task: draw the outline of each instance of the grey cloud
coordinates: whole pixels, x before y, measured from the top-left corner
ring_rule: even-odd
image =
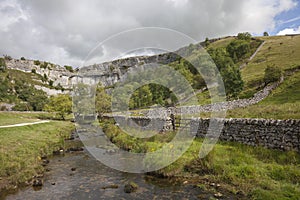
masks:
[[[277,4],[283,0],[270,1],[252,0],[185,0],[114,0],[87,0],[83,1],[65,0],[0,0],[0,16],[5,16],[0,18],[0,53],[18,57],[24,56],[31,58],[50,61],[61,64],[69,64],[79,66],[90,51],[100,42],[112,35],[125,30],[141,27],[161,27],[173,29],[184,33],[199,41],[207,37],[216,37],[235,34],[242,31],[249,31],[259,33],[271,28],[274,24],[274,17],[281,12],[293,6],[292,0],[287,0],[281,4]],[[139,42],[143,43],[142,40],[125,40],[106,48],[98,48],[97,57],[108,55],[107,51],[119,51],[121,55],[123,47]],[[145,38],[152,41],[156,39],[160,42],[159,38]]]

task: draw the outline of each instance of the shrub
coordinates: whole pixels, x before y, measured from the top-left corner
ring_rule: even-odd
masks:
[[[36,69],[32,69],[31,72],[35,74],[36,73]]]
[[[39,60],[35,60],[34,63],[34,65],[40,65],[41,64]]]
[[[22,60],[26,60],[25,57],[21,57],[20,59]]]
[[[64,68],[71,72],[74,72],[73,68],[70,66],[65,65],[64,67],[66,67]]]
[[[17,103],[12,109],[15,111],[28,111],[32,110],[32,108],[29,104],[25,102],[20,102],[22,103]]]
[[[53,80],[49,80],[49,86],[52,87],[53,87],[54,80],[53,82]]]
[[[12,60],[12,57],[8,55],[4,55],[4,59],[7,60]]]
[[[49,63],[48,62],[45,62],[39,66],[42,68],[47,69]]]
[[[265,70],[264,80],[265,84],[268,84],[274,82],[279,81],[282,75],[282,72],[280,68],[276,66],[267,66],[267,68]]]

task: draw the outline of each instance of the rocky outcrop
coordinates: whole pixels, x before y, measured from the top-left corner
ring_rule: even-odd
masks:
[[[6,64],[8,68],[21,71],[27,73],[35,73],[47,77],[48,81],[52,81],[54,87],[58,86],[63,88],[66,92],[60,92],[62,91],[39,86],[39,88],[48,93],[48,95],[53,95],[61,93],[66,93],[72,89],[72,85],[81,82],[87,84],[96,84],[99,82],[101,82],[103,86],[107,87],[112,86],[122,79],[125,75],[129,68],[141,67],[143,65],[148,63],[152,63],[167,64],[174,61],[178,59],[177,54],[171,53],[162,54],[153,56],[143,56],[127,58],[112,61],[83,67],[73,72],[68,71],[65,67],[45,62],[39,61],[28,60],[14,59],[6,60]]]
[[[34,87],[39,90],[41,90],[47,93],[47,95],[51,96],[54,95],[54,96],[60,94],[67,94],[71,91],[69,90],[63,90],[65,91],[53,89],[37,85],[34,86]]]
[[[173,62],[178,59],[178,55],[173,53],[165,53],[167,54],[162,54],[151,56],[142,56],[126,58],[112,61],[99,64],[96,64],[84,67],[79,70],[77,76],[72,78],[72,82],[78,81],[87,84],[95,84],[100,82],[106,87],[112,86],[122,79],[126,79],[126,73],[129,69],[133,69],[139,67],[143,67],[142,65],[150,63],[167,64]]]
[[[28,73],[32,73],[33,72],[42,76],[46,75],[48,79],[53,81],[53,86],[57,86],[59,85],[65,89],[71,89],[72,85],[72,81],[71,80],[75,73],[72,73],[63,67],[49,63],[40,61],[39,61],[37,65],[37,62],[32,60],[28,60],[10,59],[11,60],[6,60],[6,62],[7,68],[17,70]]]

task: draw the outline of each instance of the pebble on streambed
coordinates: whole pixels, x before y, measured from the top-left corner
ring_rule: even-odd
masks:
[[[32,182],[32,186],[35,187],[42,187],[43,185],[43,180],[38,178],[34,179]]]
[[[124,192],[126,193],[130,193],[134,192],[138,189],[138,185],[137,184],[133,182],[131,182],[127,183],[124,187]]]

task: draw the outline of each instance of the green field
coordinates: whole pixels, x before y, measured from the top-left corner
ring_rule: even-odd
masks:
[[[11,187],[25,182],[31,179],[35,175],[42,173],[43,169],[41,165],[41,156],[50,155],[55,150],[64,147],[64,138],[69,137],[71,132],[74,128],[73,123],[62,121],[52,121],[48,123],[20,127],[4,128],[0,128],[0,178],[0,190],[7,187]],[[33,115],[19,114],[15,113],[9,116],[10,121],[13,121],[13,116],[20,122],[24,119],[37,120],[37,118],[34,119]]]

